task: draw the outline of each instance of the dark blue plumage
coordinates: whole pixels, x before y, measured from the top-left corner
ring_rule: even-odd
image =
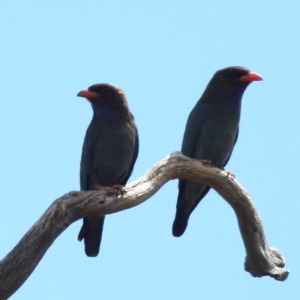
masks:
[[[191,158],[200,159],[211,161],[212,166],[223,168],[227,164],[232,152],[238,136],[242,97],[245,90],[252,81],[263,80],[260,76],[243,67],[228,67],[217,71],[207,86],[203,94],[191,112],[188,119],[185,131],[181,150],[183,154]],[[177,237],[183,234],[187,226],[189,217],[194,209],[207,193],[211,187],[200,184],[183,180],[179,180],[179,190],[176,215],[173,225],[173,235]]]
[[[93,118],[87,130],[83,145],[80,169],[80,182],[81,190],[95,190],[97,185],[104,187],[110,187],[114,185],[125,185],[132,172],[138,153],[139,145],[137,129],[132,115],[129,110],[125,96],[122,90],[115,86],[108,84],[96,84],[91,86],[86,90],[81,91],[78,96],[87,98],[91,103],[93,110]],[[85,251],[87,256],[97,256],[99,252],[105,216],[84,218],[82,227],[77,238],[80,240],[84,239],[85,243]]]

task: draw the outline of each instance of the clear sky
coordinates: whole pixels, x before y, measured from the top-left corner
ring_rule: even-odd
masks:
[[[299,191],[299,126],[300,32],[299,1],[161,1],[154,3],[150,1],[13,1],[1,0],[0,39],[1,112],[0,125],[1,148],[0,230],[1,234],[0,257],[5,256],[55,199],[72,190],[79,190],[79,163],[84,135],[92,115],[91,107],[85,99],[76,97],[78,92],[94,83],[107,82],[120,86],[126,94],[130,108],[135,117],[140,136],[140,152],[134,171],[129,181],[139,178],[152,166],[171,152],[180,150],[182,138],[187,116],[216,70],[233,65],[245,66],[261,75],[265,81],[252,83],[244,93],[239,139],[227,167],[250,194],[262,218],[269,245],[278,249],[286,259],[286,267],[292,271],[286,282],[278,282],[268,277],[254,278],[243,269],[245,251],[233,211],[217,193],[211,191],[192,214],[187,231],[181,238],[174,238],[171,233],[177,196],[177,181],[169,182],[149,200],[135,208],[109,216],[106,220],[100,254],[97,258],[85,257],[83,244],[76,240],[82,221],[76,222],[58,237],[30,277],[11,299],[206,299],[299,299],[300,292]]]

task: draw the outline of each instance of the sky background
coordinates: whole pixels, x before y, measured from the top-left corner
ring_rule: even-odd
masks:
[[[0,81],[1,186],[0,193],[0,258],[5,256],[55,199],[72,190],[79,190],[79,163],[84,135],[92,116],[91,107],[85,99],[75,97],[79,91],[95,83],[108,82],[119,86],[124,90],[139,130],[140,138],[140,152],[130,182],[140,177],[152,166],[171,152],[180,150],[183,133],[188,115],[216,70],[233,65],[244,66],[261,75],[264,81],[252,83],[244,93],[239,138],[227,167],[252,197],[262,219],[269,245],[278,249],[286,259],[286,267],[292,272],[286,282],[279,282],[269,277],[254,278],[244,270],[245,251],[234,213],[228,204],[214,191],[210,192],[193,213],[185,234],[179,238],[174,238],[171,233],[177,197],[177,180],[169,182],[150,199],[138,207],[106,217],[100,255],[96,258],[85,257],[83,244],[76,240],[82,221],[75,222],[57,238],[33,273],[10,299],[152,299],[298,299],[300,293],[299,190],[299,144],[300,55],[300,1],[275,2],[271,1],[161,1],[154,3],[147,1],[13,1],[1,0],[0,5]]]

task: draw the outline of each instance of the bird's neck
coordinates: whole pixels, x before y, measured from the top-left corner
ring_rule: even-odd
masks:
[[[121,120],[127,118],[127,113],[123,111],[120,111],[116,110],[103,106],[95,106],[93,105],[94,118],[99,119],[110,119],[112,118]]]
[[[232,104],[237,106],[241,106],[242,99],[244,91],[245,90],[226,90],[224,95],[226,100],[227,98]]]
[[[244,92],[244,89],[232,90],[234,89],[219,89],[212,87],[208,88],[207,88],[201,98],[203,102],[214,104],[215,103],[218,105],[225,106],[229,105],[230,106],[241,106],[242,97]]]
[[[98,105],[92,105],[95,118],[96,117],[112,117],[118,115],[118,112],[107,107]]]

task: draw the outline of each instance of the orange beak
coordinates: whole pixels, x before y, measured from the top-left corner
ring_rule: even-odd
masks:
[[[100,95],[94,92],[92,92],[86,89],[87,90],[84,90],[80,91],[77,95],[78,97],[82,97],[92,99],[98,98],[99,96]]]
[[[241,81],[246,82],[258,81],[262,81],[262,77],[256,73],[252,72],[249,72],[249,73],[245,75],[238,79]]]

